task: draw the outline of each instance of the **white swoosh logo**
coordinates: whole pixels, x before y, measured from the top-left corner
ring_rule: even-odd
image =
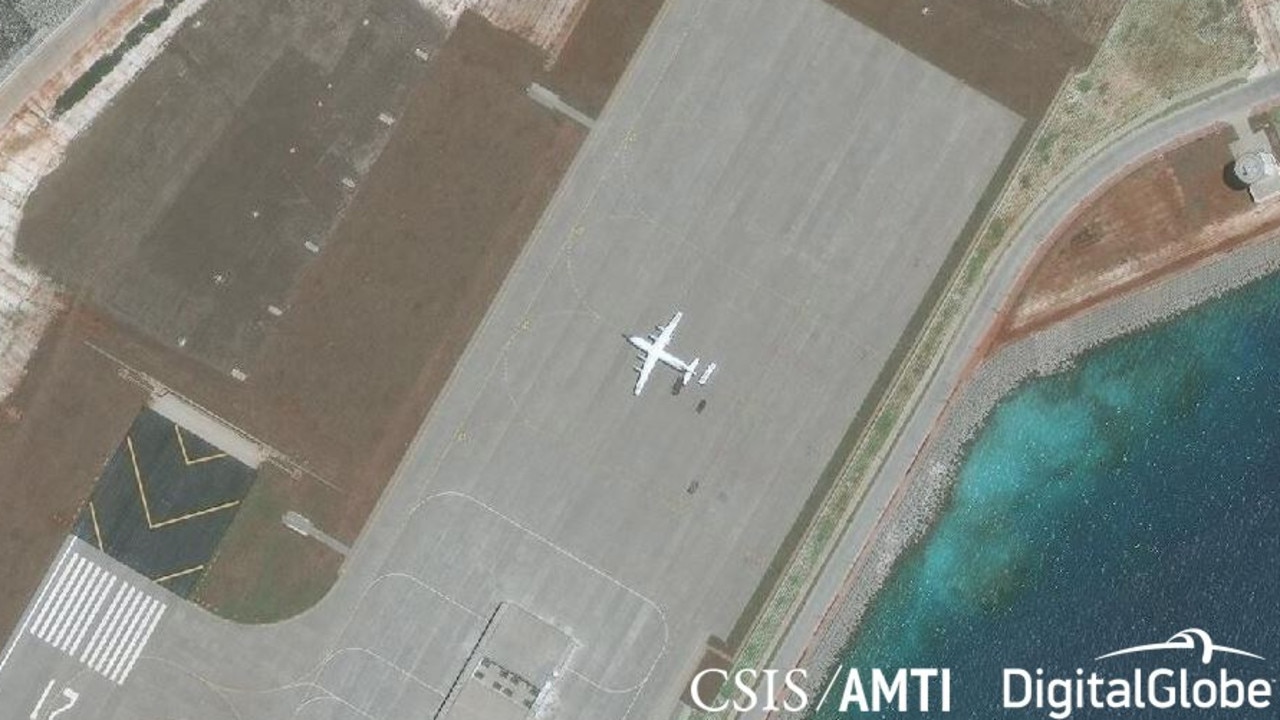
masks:
[[[1142,645],[1119,650],[1099,656],[1094,660],[1099,660],[1122,655],[1152,651],[1165,650],[1177,650],[1194,649],[1198,646],[1202,648],[1201,657],[1202,663],[1210,664],[1214,652],[1218,652],[1243,656],[1261,660],[1266,659],[1259,655],[1229,647],[1214,644],[1207,632],[1197,628],[1190,628],[1177,633],[1166,642]]]

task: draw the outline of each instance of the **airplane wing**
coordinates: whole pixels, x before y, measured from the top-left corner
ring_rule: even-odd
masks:
[[[633,391],[636,396],[640,395],[652,371],[659,361],[659,353],[655,351],[651,350],[645,354],[644,362],[642,366],[638,368],[638,378]]]
[[[682,318],[682,312],[677,311],[666,325],[659,328],[660,330],[658,337],[654,338],[653,349],[653,353],[660,354],[667,346],[670,342],[678,325]]]

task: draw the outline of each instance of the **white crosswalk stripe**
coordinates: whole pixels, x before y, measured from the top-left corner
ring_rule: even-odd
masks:
[[[81,556],[75,555],[69,563],[65,564],[55,586],[53,591],[47,599],[39,614],[33,627],[33,632],[38,636],[42,636],[65,599],[65,590],[70,581],[77,573],[84,560]]]
[[[55,647],[63,647],[63,642],[69,630],[79,617],[88,598],[97,587],[97,583],[104,571],[100,566],[92,565],[77,588],[66,606],[66,610],[50,630],[51,638],[47,638]]]
[[[96,671],[107,674],[107,668],[114,664],[116,658],[123,649],[127,632],[137,620],[137,616],[145,601],[149,600],[144,593],[139,591],[134,596],[125,615],[115,628],[106,645],[107,650],[101,654],[97,662],[91,663],[91,667]]]
[[[90,621],[97,616],[98,611],[115,585],[117,578],[113,575],[107,574],[106,582],[100,585],[95,598],[92,602],[92,606],[88,608],[88,613],[74,634],[74,638],[67,652],[74,656],[82,641],[91,625]]]
[[[96,658],[103,645],[104,637],[114,625],[128,598],[132,597],[134,590],[132,586],[123,582],[116,592],[101,621],[97,626],[90,642],[79,660],[84,663],[89,663]]]
[[[74,552],[69,562],[63,563],[56,577],[50,581],[51,590],[35,611],[34,620],[28,627],[31,634],[75,659],[85,637],[89,638],[77,660],[118,684],[125,682],[166,610],[165,604],[84,556]]]

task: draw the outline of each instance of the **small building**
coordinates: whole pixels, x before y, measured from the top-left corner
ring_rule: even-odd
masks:
[[[1230,144],[1234,160],[1233,171],[1236,177],[1246,185],[1255,203],[1263,202],[1280,194],[1280,168],[1266,135],[1260,132],[1249,132]]]

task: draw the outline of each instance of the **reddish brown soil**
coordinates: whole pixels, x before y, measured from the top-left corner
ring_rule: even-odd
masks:
[[[194,599],[231,618],[259,622],[293,614],[315,600],[335,578],[342,559],[326,547],[287,531],[278,520],[286,508],[301,512],[347,543],[353,541],[583,139],[583,131],[526,100],[523,88],[538,77],[590,114],[599,112],[661,4],[658,0],[595,0],[585,13],[555,68],[546,73],[536,49],[467,14],[417,87],[391,141],[321,256],[304,273],[288,303],[290,310],[269,335],[246,383],[237,383],[200,362],[79,306],[52,326],[31,366],[32,372],[6,406],[0,424],[0,510],[6,543],[0,550],[0,566],[11,580],[0,600],[0,623],[15,623],[105,461],[146,398],[143,390],[119,377],[121,366],[145,372],[274,446],[315,473],[297,478],[265,465],[252,495],[230,530]],[[87,340],[111,354],[122,366],[88,347]]]
[[[0,407],[0,573],[4,578],[0,599],[0,631],[14,627],[56,551],[68,533],[80,507],[103,466],[146,399],[144,390],[119,378],[116,367],[84,343],[115,328],[89,309],[76,307],[58,317],[50,326],[29,365],[29,372],[16,391]]]
[[[306,276],[291,305],[295,308],[265,348],[257,393],[272,395],[279,407],[293,410],[279,429],[311,445],[321,438],[330,457],[344,469],[332,475],[349,494],[346,521],[330,530],[340,537],[354,538],[545,207],[585,134],[579,127],[553,117],[527,100],[523,93],[540,61],[529,47],[467,15],[436,60],[435,69],[414,95],[399,130],[333,239],[325,271]]]
[[[539,79],[541,83],[557,92],[562,98],[587,115],[594,117],[601,111],[662,5],[662,0],[587,0],[588,5],[553,68]]]
[[[156,377],[292,457],[341,490],[338,506],[319,510],[313,520],[339,539],[353,540],[550,197],[582,139],[583,130],[528,101],[523,92],[542,62],[532,47],[468,14],[433,61],[433,68],[414,89],[398,129],[318,260],[306,270],[288,303],[290,310],[270,333],[246,383],[237,383],[159,345],[121,337],[110,350],[133,366]]]
[[[291,535],[279,524],[281,507],[303,512],[321,528],[348,543],[354,540],[582,141],[585,131],[527,100],[524,91],[544,62],[533,47],[467,14],[416,85],[395,134],[322,253],[304,272],[245,383],[238,383],[197,360],[80,309],[56,323],[32,362],[32,372],[9,402],[0,429],[1,531],[0,568],[9,580],[0,599],[0,622],[16,620],[102,466],[146,398],[140,388],[118,378],[119,367],[83,344],[88,338],[126,366],[150,375],[306,465],[315,474],[293,479],[273,468],[265,469],[242,515],[231,528],[197,597],[204,604],[243,619],[270,619],[273,613],[290,614],[315,598],[335,575],[340,559],[320,544]]]
[[[1052,99],[1061,82],[1073,68],[1083,68],[1090,61],[1097,46],[1074,33],[1076,24],[1048,14],[1033,3],[1020,3],[1007,0],[828,0],[831,4],[952,75],[959,78],[1024,117],[1038,118]],[[1110,17],[1091,20],[1088,25],[1109,24],[1115,10]]]
[[[1280,226],[1280,210],[1273,206],[1254,206],[1247,192],[1228,187],[1223,173],[1231,158],[1229,144],[1235,137],[1233,130],[1224,127],[1150,159],[1113,185],[1104,189],[1058,230],[1029,270],[1006,310],[997,343],[1009,341],[1132,288],[1258,236],[1262,232]]]

